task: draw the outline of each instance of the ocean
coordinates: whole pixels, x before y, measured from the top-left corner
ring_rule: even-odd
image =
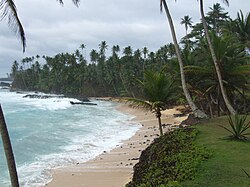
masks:
[[[47,99],[23,98],[27,93],[17,93],[6,90],[0,89],[0,100],[9,132],[15,156],[19,178],[20,186],[25,187],[38,187],[43,186],[47,183],[52,180],[51,170],[56,168],[63,167],[81,162],[84,162],[95,157],[104,151],[108,151],[120,144],[122,140],[130,138],[141,126],[129,120],[134,116],[126,115],[116,110],[118,103],[93,100],[92,102],[97,104],[96,106],[80,105],[71,105],[70,101],[76,102],[76,99],[64,98],[51,98]],[[0,140],[0,187],[9,187],[10,183],[5,156],[3,151],[2,140]]]

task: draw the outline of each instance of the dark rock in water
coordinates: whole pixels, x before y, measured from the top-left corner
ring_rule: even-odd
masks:
[[[58,95],[50,95],[42,94],[38,94],[38,92],[35,92],[35,94],[28,94],[22,97],[25,98],[36,98],[41,99],[56,98],[71,98],[76,99],[80,101],[79,103],[85,102],[89,102],[91,101],[87,98],[83,97],[74,97],[70,96]]]
[[[75,102],[71,101],[69,102],[73,105],[96,105],[98,104],[87,102]]]
[[[32,94],[28,94],[22,97],[25,98],[36,98],[41,99],[56,98],[64,98],[64,96],[62,95],[46,95]]]
[[[10,87],[10,83],[0,82],[0,86],[3,86]]]

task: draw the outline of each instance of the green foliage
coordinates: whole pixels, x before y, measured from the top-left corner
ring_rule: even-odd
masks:
[[[250,133],[245,133],[250,127],[250,121],[247,121],[247,115],[242,116],[240,115],[234,115],[234,117],[228,116],[228,122],[230,126],[230,128],[219,125],[219,126],[223,128],[232,134],[230,137],[230,138],[240,140],[245,140],[250,139],[246,137],[246,135],[250,135]]]
[[[188,179],[192,179],[195,175],[197,166],[204,160],[208,159],[211,155],[209,151],[203,147],[195,145],[193,142],[196,137],[198,133],[197,129],[189,128],[177,130],[164,135],[154,141],[147,149],[143,151],[138,164],[135,165],[134,170],[133,180],[126,187],[145,186],[161,186],[167,187],[174,186],[178,187],[180,182]]]
[[[222,128],[217,125],[220,124],[226,127],[228,126],[228,120],[226,116],[221,117],[208,120],[194,126],[200,131],[195,141],[198,145],[204,146],[213,152],[213,156],[205,162],[199,165],[194,180],[184,181],[180,183],[183,187],[196,187],[207,186],[212,187],[216,186],[225,187],[233,187],[237,186],[244,187],[250,187],[250,181],[249,179],[242,170],[243,167],[248,173],[250,170],[250,164],[249,159],[250,149],[249,142],[237,141],[233,141],[226,139],[222,139],[229,133]],[[249,116],[247,120],[250,120]]]
[[[126,99],[131,105],[135,107],[139,107],[150,111],[155,114],[158,119],[159,124],[160,134],[163,135],[163,131],[161,121],[161,111],[166,109],[167,103],[167,102],[171,101],[176,94],[174,92],[175,90],[173,84],[173,80],[172,80],[161,71],[160,73],[151,71],[147,71],[144,73],[144,77],[143,81],[137,80],[137,81],[140,85],[142,88],[144,95],[145,99],[129,98]]]
[[[93,96],[91,97],[104,96],[111,96],[140,98],[144,101],[148,96],[158,98],[154,100],[163,101],[164,97],[169,98],[168,93],[168,89],[162,90],[165,94],[156,95],[156,92],[146,92],[137,84],[136,80],[144,81],[149,76],[147,72],[161,72],[164,68],[164,73],[170,79],[174,80],[173,84],[175,95],[168,104],[185,104],[186,102],[181,87],[180,72],[175,52],[174,44],[170,43],[165,45],[154,51],[150,51],[146,48],[133,50],[133,47],[129,46],[120,49],[119,45],[114,45],[111,49],[110,57],[108,54],[108,44],[103,40],[99,45],[99,49],[91,49],[90,58],[83,54],[83,48],[86,53],[86,48],[83,44],[73,53],[61,53],[51,57],[44,56],[28,57],[24,58],[21,62],[14,62],[12,68],[12,75],[14,79],[13,87],[17,89],[74,95]],[[244,16],[240,11],[236,19],[231,19],[228,14],[217,2],[210,10],[206,17],[209,31],[222,76],[222,81],[227,95],[235,110],[240,114],[250,112],[250,57],[246,50],[249,49],[249,34],[250,14],[248,13]],[[190,33],[186,33],[182,40],[181,54],[184,64],[184,71],[188,88],[193,100],[197,106],[212,117],[219,116],[227,111],[220,89],[218,82],[217,74],[213,66],[212,60],[204,34],[204,29],[201,23],[196,23],[190,29]],[[147,86],[155,90],[163,88],[164,81],[157,84],[153,83]],[[190,25],[191,21],[190,16],[186,16],[181,20],[185,27]],[[155,74],[151,76],[154,79],[161,79],[162,74],[159,76]]]

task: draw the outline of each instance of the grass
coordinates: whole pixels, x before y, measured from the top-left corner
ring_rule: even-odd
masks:
[[[222,125],[225,127],[229,127],[227,117],[219,117],[221,118],[212,119],[206,122],[201,123],[195,126],[200,132],[198,134],[195,141],[198,144],[206,147],[213,152],[212,157],[208,160],[199,165],[198,170],[192,181],[188,181],[182,182],[182,186],[188,186],[193,187],[197,186],[208,187],[233,187],[237,186],[244,187],[250,187],[250,178],[244,173],[243,169],[250,174],[250,142],[245,141],[241,141],[229,140],[227,137],[231,134],[218,125]],[[247,118],[250,120],[250,117]]]

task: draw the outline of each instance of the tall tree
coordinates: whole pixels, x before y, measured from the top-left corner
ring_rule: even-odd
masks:
[[[177,57],[179,64],[180,71],[181,77],[182,88],[185,96],[189,105],[193,112],[196,117],[203,118],[207,117],[207,115],[205,113],[198,109],[198,108],[193,101],[188,90],[187,85],[183,68],[183,62],[182,60],[180,51],[176,36],[175,31],[174,25],[172,19],[169,9],[165,0],[160,0],[160,6],[162,11],[162,7],[164,7],[167,17],[171,31],[172,36],[174,44]]]
[[[203,0],[200,0],[200,11],[202,19],[203,26],[205,31],[205,34],[208,44],[212,58],[215,68],[219,84],[222,96],[226,106],[228,110],[232,115],[236,114],[236,112],[234,108],[232,106],[228,97],[225,89],[223,84],[223,80],[220,69],[218,60],[217,59],[212,43],[209,33],[208,27],[207,24],[205,17],[203,4]],[[224,0],[227,5],[228,3],[228,1],[226,0]]]
[[[179,22],[185,26],[186,35],[185,37],[186,41],[186,44],[189,50],[189,44],[187,34],[188,28],[192,26],[192,18],[187,15],[188,16],[183,16],[185,17],[181,18],[181,22]]]
[[[214,30],[215,30],[218,35],[220,31],[220,26],[223,21],[224,20],[228,18],[227,12],[223,12],[224,10],[219,3],[217,3],[213,5],[213,7],[208,8],[211,10],[207,13],[208,17],[208,21],[211,22],[212,25]]]
[[[3,110],[2,112],[1,103],[0,106],[0,132],[2,139],[2,141],[4,149],[5,155],[6,155],[7,163],[9,171],[11,182],[12,187],[19,187],[18,175],[17,174],[15,161],[10,139],[6,124],[4,117]]]
[[[80,48],[82,51],[82,56],[84,56],[85,60],[86,58],[86,45],[85,44],[81,44],[80,47]],[[83,55],[83,50],[85,50],[85,54]]]

